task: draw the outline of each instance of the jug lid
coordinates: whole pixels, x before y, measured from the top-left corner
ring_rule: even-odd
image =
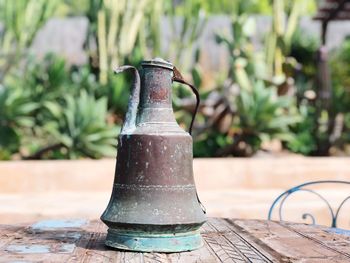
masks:
[[[141,64],[142,67],[146,66],[160,67],[168,69],[173,70],[173,65],[165,60],[161,58],[158,57],[150,60],[142,61]]]

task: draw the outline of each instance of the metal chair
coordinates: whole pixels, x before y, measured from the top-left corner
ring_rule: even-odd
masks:
[[[283,222],[283,209],[285,201],[290,197],[293,193],[302,191],[311,193],[317,196],[321,200],[325,203],[330,212],[331,217],[331,221],[330,228],[337,228],[337,221],[340,210],[343,208],[345,203],[350,199],[350,195],[345,198],[340,204],[337,208],[332,208],[332,207],[327,199],[323,197],[320,193],[316,192],[315,190],[306,188],[308,186],[312,185],[332,183],[337,184],[345,184],[350,185],[350,181],[328,180],[322,181],[314,181],[301,184],[293,187],[287,190],[278,196],[273,202],[269,210],[268,215],[268,220],[271,220],[274,208],[278,206],[278,212],[279,220]],[[312,220],[312,224],[316,224],[316,219],[313,214],[309,213],[304,213],[301,218],[305,220],[309,218]]]

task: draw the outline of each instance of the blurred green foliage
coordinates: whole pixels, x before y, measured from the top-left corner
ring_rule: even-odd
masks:
[[[332,104],[332,109],[334,117],[335,128],[331,136],[332,143],[339,149],[349,156],[350,152],[350,67],[349,69],[350,61],[350,38],[347,38],[342,44],[340,48],[334,51],[330,62],[331,68],[332,85],[333,89]]]
[[[292,38],[290,50],[290,56],[294,58],[298,65],[294,75],[295,87],[295,93],[299,112],[302,117],[302,121],[292,126],[291,129],[294,135],[293,139],[286,143],[286,148],[296,153],[300,153],[306,155],[314,155],[317,150],[317,130],[318,132],[317,123],[317,114],[315,105],[316,101],[316,87],[315,83],[316,67],[316,53],[320,45],[319,39],[317,36],[308,34],[300,29],[297,29]]]
[[[21,158],[27,159],[48,158],[74,158],[85,157],[98,158],[104,156],[115,156],[116,136],[118,132],[118,126],[112,123],[108,123],[107,100],[106,96],[99,97],[97,90],[101,88],[94,75],[84,68],[76,70],[67,67],[63,59],[49,54],[41,61],[37,61],[32,57],[28,58],[27,62],[21,70],[8,76],[0,94],[1,123],[0,130],[3,134],[0,143],[0,152],[3,158],[10,158],[11,154],[19,153]]]
[[[268,71],[272,81],[275,81],[279,85],[286,82],[289,76],[285,69],[288,68],[287,63],[293,67],[293,58],[289,57],[292,39],[298,24],[299,19],[305,7],[307,1],[299,0],[293,1],[289,12],[286,12],[285,3],[289,1],[281,0],[273,0],[273,11],[271,28],[267,35],[265,48]]]
[[[14,82],[13,74],[20,70],[20,63],[26,56],[28,47],[30,46],[36,33],[41,26],[51,17],[58,2],[54,0],[49,2],[43,0],[15,1],[0,0],[0,20],[3,26],[0,33],[0,133],[1,137],[0,142],[0,159],[10,159],[13,153],[19,152],[22,138],[21,131],[26,128],[30,128],[34,126],[35,120],[31,114],[40,106],[36,101],[31,99],[30,94],[23,88],[26,86],[16,86],[21,83],[9,84],[7,79],[12,79],[12,83]]]
[[[342,45],[339,49],[334,51],[333,56],[330,62],[331,66],[332,76],[334,91],[333,95],[334,97],[334,106],[336,111],[345,113],[350,112],[350,66],[349,68],[350,62],[350,37],[344,41]]]
[[[318,38],[307,35],[298,29],[299,16],[313,14],[316,9],[316,1],[256,0],[185,1],[117,0],[0,0],[0,61],[0,159],[33,159],[98,158],[116,155],[116,138],[123,120],[129,97],[130,77],[126,74],[113,76],[111,68],[125,64],[138,65],[141,60],[159,56],[171,61],[199,88],[202,101],[194,129],[194,155],[198,157],[227,156],[251,156],[272,140],[278,140],[285,149],[307,155],[317,154],[317,136],[331,143],[333,153],[349,153],[350,135],[350,73],[349,68],[350,40],[345,41],[341,47],[332,53],[331,64],[334,91],[331,116],[321,114],[321,119],[316,110],[317,90],[314,81],[316,70],[314,57],[319,45]],[[89,19],[88,36],[84,47],[90,61],[84,66],[69,66],[63,58],[50,54],[41,60],[30,54],[30,47],[38,30],[55,14],[62,17],[81,15]],[[196,42],[201,36],[209,16],[222,14],[231,18],[231,30],[226,34],[215,34],[215,40],[227,49],[229,56],[229,66],[226,72],[220,72],[214,86],[209,89],[203,87],[206,81],[199,62],[203,51]],[[184,128],[189,124],[195,103],[190,91],[182,85],[175,84],[173,100],[176,118]],[[263,41],[263,48],[257,50],[252,43],[252,37],[256,34],[255,13],[272,16],[272,24]],[[166,47],[162,46],[161,23],[166,23],[174,33]],[[333,117],[335,125],[331,135],[326,132],[327,121]]]
[[[49,115],[42,128],[55,139],[61,147],[66,149],[60,153],[66,153],[66,158],[75,158],[82,157],[99,158],[105,156],[116,156],[116,150],[115,146],[116,142],[115,138],[119,127],[106,124],[107,108],[107,98],[105,97],[98,99],[90,95],[83,89],[77,98],[71,94],[64,96],[63,103],[46,101],[45,108]]]
[[[262,143],[275,139],[285,142],[291,141],[294,137],[289,126],[301,121],[294,99],[288,95],[279,96],[277,92],[279,87],[272,81],[274,75],[271,76],[268,70],[268,60],[262,51],[255,50],[251,42],[251,38],[255,32],[255,20],[243,12],[232,15],[231,26],[231,35],[227,36],[223,35],[216,35],[217,42],[225,45],[230,53],[230,67],[224,82],[221,88],[224,97],[218,100],[215,104],[207,100],[203,102],[206,104],[205,113],[211,107],[212,114],[206,113],[207,117],[205,121],[211,124],[206,126],[204,130],[208,133],[208,136],[200,135],[201,145],[200,151],[195,151],[196,156],[207,156],[205,146],[207,143],[209,149],[214,150],[214,155],[219,156],[225,156],[229,155],[240,156],[251,156],[261,148]],[[215,136],[216,132],[220,134],[220,140],[207,140]]]
[[[16,1],[0,0],[0,18],[3,28],[0,33],[0,83],[2,83],[6,74],[10,73],[11,69],[15,68],[21,60],[25,57],[27,50],[30,46],[36,33],[41,27],[54,13],[56,7],[58,6],[59,0],[54,0],[50,1],[40,0]]]

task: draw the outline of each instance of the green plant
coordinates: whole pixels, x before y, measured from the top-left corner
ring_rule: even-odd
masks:
[[[350,58],[350,38],[347,38],[338,49],[333,52],[330,58],[330,64],[332,83],[332,90],[331,115],[333,126],[329,135],[329,139],[332,146],[331,150],[336,149],[349,152],[349,148],[350,142],[349,116],[350,108],[350,72],[349,68]]]
[[[255,153],[261,146],[262,142],[277,139],[283,142],[287,142],[293,139],[293,135],[289,126],[301,121],[294,104],[293,99],[287,96],[278,96],[276,87],[265,87],[264,82],[260,80],[256,80],[253,84],[250,90],[245,89],[241,89],[236,99],[237,111],[236,110],[237,118],[233,120],[234,138],[232,144],[220,150],[220,155],[225,155],[235,153],[241,156],[249,156]]]
[[[0,155],[0,159],[10,159],[12,154],[19,152],[21,141],[21,132],[25,129],[32,128],[35,123],[34,119],[30,114],[39,107],[38,103],[31,101],[29,95],[17,88],[6,88],[0,84]]]
[[[336,112],[349,112],[350,108],[350,71],[349,67],[350,59],[350,37],[343,42],[340,48],[336,50],[331,54],[330,63],[331,74],[333,87],[333,105]]]
[[[272,10],[271,5],[269,0],[238,0],[234,1],[228,0],[213,1],[207,0],[209,1],[202,1],[202,4],[206,11],[211,14],[227,14],[231,15],[233,13],[237,13],[256,14],[254,13],[263,14],[271,14]]]
[[[350,84],[349,78],[350,72],[347,65],[350,63],[350,58],[349,54],[350,50],[349,40],[345,41],[339,48],[330,53],[330,66],[332,82],[332,96],[329,110],[324,109],[323,103],[317,100],[317,92],[316,87],[311,78],[314,77],[316,69],[311,60],[312,53],[316,54],[317,42],[311,38],[304,37],[299,40],[297,36],[293,53],[296,57],[303,65],[300,76],[298,76],[297,81],[303,77],[304,83],[297,83],[298,88],[299,108],[304,120],[291,128],[295,135],[294,139],[286,144],[287,148],[294,152],[301,153],[307,155],[329,155],[335,153],[339,154],[346,151],[347,147],[350,143],[348,135],[349,133],[349,127],[347,122],[350,102],[350,89],[348,88]]]
[[[300,62],[311,57],[304,56],[300,57],[294,56],[296,51],[300,51],[299,47],[301,47],[305,52],[309,48],[315,47],[309,42],[310,45],[306,49],[304,45],[296,48],[295,44],[301,44],[305,41],[297,41],[304,39],[312,39],[307,36],[298,37],[298,26],[301,15],[315,11],[315,1],[307,1],[299,0],[293,1],[277,0],[273,0],[273,8],[271,28],[266,37],[265,42],[265,58],[267,70],[266,80],[278,86],[278,94],[282,95],[287,94],[292,95],[296,89],[295,82],[296,78],[300,78],[296,81],[310,81],[304,78],[305,74],[301,79],[300,72]],[[314,69],[312,60],[310,64],[305,65],[302,69],[305,73],[310,74],[310,70]],[[305,75],[308,79],[310,75]]]
[[[286,13],[285,8],[285,0],[273,0],[273,11],[272,24],[270,32],[268,33],[266,47],[266,59],[269,72],[271,79],[275,79],[280,83],[284,82],[287,77],[284,70],[284,64],[288,63],[287,57],[289,57],[292,40],[293,35],[297,27],[299,19],[305,7],[305,2],[307,1],[299,0],[293,1],[293,3],[288,17],[286,23],[285,20]]]
[[[107,99],[98,83],[88,67],[74,68],[69,68],[62,59],[49,53],[43,60],[38,60],[33,57],[28,59],[20,71],[14,71],[7,78],[6,88],[2,87],[0,94],[0,109],[2,113],[0,117],[0,132],[3,136],[0,140],[0,158],[5,159],[11,158],[14,153],[19,153],[22,158],[27,159],[58,158],[78,158],[85,157],[96,158],[115,155],[115,146],[118,127],[113,124],[107,109]],[[21,72],[26,73],[21,76]]]
[[[52,117],[44,123],[43,129],[51,135],[56,140],[56,144],[46,148],[47,151],[58,150],[64,155],[69,158],[77,158],[85,156],[92,158],[99,158],[103,156],[115,156],[116,152],[116,137],[118,133],[118,127],[108,124],[106,119],[107,115],[107,102],[106,98],[101,98],[96,100],[93,96],[89,95],[85,91],[81,91],[79,97],[68,95],[64,96],[64,101],[62,105],[56,102],[46,102],[45,107]]]
[[[20,70],[14,74],[9,76],[8,84],[13,86],[18,85],[25,87],[32,100],[38,103],[42,106],[43,103],[49,100],[54,100],[60,98],[62,94],[71,93],[77,93],[78,88],[76,87],[69,87],[70,78],[69,74],[70,74],[68,67],[64,59],[54,54],[47,54],[42,60],[38,60],[33,56],[28,56],[26,60],[24,71]],[[75,88],[75,90],[71,89]]]
[[[54,12],[58,2],[58,0],[49,1],[39,0],[20,1],[0,0],[0,20],[3,27],[0,33],[0,103],[0,142],[0,159],[8,159],[14,154],[19,152],[23,139],[23,134],[31,130],[35,125],[35,121],[34,112],[40,108],[40,103],[32,99],[30,92],[26,89],[21,89],[26,85],[20,85],[25,73],[22,65],[28,54],[28,49],[32,43],[36,33],[40,28]]]
[[[213,131],[201,133],[198,137],[197,135],[196,139],[193,145],[194,153],[193,151],[194,157],[211,157],[215,156],[215,152],[216,153],[222,149],[233,143],[233,138],[229,136],[227,136],[227,134],[220,133],[219,131],[211,130]]]
[[[199,48],[194,47],[195,42],[199,37],[202,32],[207,20],[206,13],[205,13],[203,1],[197,0],[192,1],[185,1],[180,5],[174,6],[176,7],[171,6],[169,2],[165,10],[168,19],[170,23],[171,32],[173,33],[168,45],[163,52],[162,56],[170,61],[184,72],[191,72],[191,65],[196,64],[199,58],[199,54],[193,55],[194,53],[199,52]]]
[[[199,157],[210,156],[250,156],[260,149],[262,143],[270,140],[277,139],[285,143],[292,141],[294,137],[291,127],[299,123],[302,119],[297,110],[294,99],[288,96],[278,96],[276,87],[272,86],[266,87],[262,80],[252,80],[250,89],[240,88],[236,96],[231,97],[230,101],[226,100],[218,94],[215,99],[204,100],[200,118],[212,111],[211,117],[206,117],[204,123],[209,124],[195,137],[194,150],[195,156]],[[211,105],[211,109],[206,107]]]
[[[286,143],[286,147],[293,152],[298,153],[305,155],[312,155],[317,149],[317,143],[316,138],[312,131],[317,131],[316,126],[316,122],[314,121],[316,112],[315,113],[315,108],[309,105],[303,105],[303,104],[299,107],[299,111],[302,117],[301,121],[291,126],[291,130],[293,131],[294,137]]]
[[[217,34],[215,40],[219,43],[225,44],[230,54],[230,67],[228,71],[221,74],[221,78],[225,81],[217,81],[218,85],[214,89],[204,90],[200,90],[202,102],[195,126],[194,137],[194,153],[196,157],[211,156],[216,155],[219,149],[231,144],[233,139],[231,126],[233,118],[235,114],[235,104],[234,100],[239,88],[237,84],[239,82],[242,87],[250,85],[246,71],[250,74],[256,75],[261,72],[260,67],[261,56],[252,52],[253,48],[249,39],[254,32],[255,26],[254,19],[240,13],[245,9],[244,1],[237,1],[233,10],[231,29],[231,35]],[[192,78],[196,86],[200,86],[203,82],[200,68],[195,67],[192,71]],[[191,112],[194,108],[194,103],[190,104],[187,98],[175,103],[178,109],[184,108]],[[181,116],[181,120],[188,123],[190,117],[183,109],[176,113]],[[177,90],[178,97],[187,97],[189,93],[181,89]]]
[[[117,131],[112,125],[121,124],[128,101],[130,80],[128,75],[112,76],[112,67],[123,64],[138,64],[141,59],[160,56],[173,62],[200,89],[202,101],[194,132],[194,156],[250,156],[260,149],[263,142],[278,138],[291,151],[312,155],[315,151],[315,134],[328,136],[323,139],[332,141],[332,145],[344,150],[349,142],[349,107],[347,62],[349,51],[346,45],[334,55],[332,60],[334,88],[334,115],[321,114],[321,118],[313,122],[316,118],[314,101],[308,97],[312,90],[312,80],[315,70],[312,64],[312,55],[318,43],[305,37],[295,29],[299,18],[306,8],[309,13],[315,1],[294,1],[274,0],[273,11],[267,0],[207,1],[93,0],[14,1],[0,0],[0,20],[4,26],[0,39],[0,159],[18,158],[18,154],[23,158],[73,158],[114,156]],[[28,56],[28,50],[37,31],[57,9],[60,14],[82,14],[87,16],[90,22],[86,49],[90,60],[87,66],[70,68],[60,57],[49,55],[41,61]],[[208,14],[223,12],[232,14],[231,35],[217,35],[216,40],[226,46],[230,55],[228,72],[221,72],[215,88],[208,90],[206,76],[202,75],[199,63],[201,50],[195,43],[202,33]],[[184,127],[190,122],[195,103],[188,89],[177,84],[174,88],[174,103],[177,118]],[[250,38],[255,34],[255,20],[250,14],[258,12],[273,13],[273,22],[265,43],[265,51],[255,50]],[[291,85],[288,80],[294,80],[298,90],[299,110],[295,106],[295,99],[280,94],[281,88]],[[168,22],[174,35],[167,46],[161,46],[161,25]],[[336,125],[330,137],[324,130],[334,116]],[[303,68],[298,68],[299,63],[303,64]]]
[[[0,0],[0,20],[3,24],[4,28],[0,35],[0,83],[4,79],[5,75],[23,59],[28,51],[27,50],[30,46],[36,33],[47,20],[48,18],[52,16],[60,0],[54,0],[50,1],[42,0],[15,1],[9,0]]]
[[[126,61],[124,59],[132,53],[143,21],[144,14],[149,0],[134,1],[136,0],[127,1],[109,0],[103,0],[100,10],[98,11],[97,22],[98,58],[99,56],[99,79],[101,84],[106,84],[108,79],[108,73],[111,69],[111,68],[122,64]]]
[[[108,96],[108,107],[114,114],[113,118],[117,123],[121,123],[128,102],[130,82],[129,76],[123,75],[114,76],[113,71],[113,67],[119,66],[125,64],[137,64],[146,57],[151,57],[148,47],[153,48],[152,53],[159,53],[160,37],[160,19],[163,13],[163,1],[157,1],[151,4],[150,0],[135,1],[137,0],[80,0],[83,11],[78,11],[85,13],[89,20],[89,28],[88,39],[86,47],[90,60],[90,71],[94,74],[98,80],[97,88],[94,91],[97,97]],[[77,12],[78,8],[76,2],[67,1],[67,5]]]
[[[238,95],[237,106],[237,110],[240,114],[239,121],[240,128],[248,134],[260,134],[258,136],[261,140],[266,139],[277,138],[286,141],[290,140],[292,136],[289,130],[289,125],[293,124],[301,120],[297,114],[293,114],[293,103],[293,99],[286,96],[278,96],[275,87],[265,87],[264,82],[260,81],[256,81],[252,87],[252,90],[248,90],[242,89]]]
[[[313,35],[299,28],[297,28],[294,33],[291,41],[290,48],[290,56],[294,58],[301,66],[299,71],[303,74],[307,81],[314,79],[316,72],[316,60],[315,62],[316,53],[320,45],[319,37],[317,35]]]
[[[255,31],[255,22],[253,18],[249,17],[242,13],[237,13],[232,16],[231,36],[217,35],[216,39],[218,43],[225,44],[230,54],[230,67],[226,79],[220,87],[222,95],[217,96],[216,102],[208,105],[212,105],[211,109],[206,109],[207,101],[204,101],[204,106],[201,113],[205,115],[209,112],[213,112],[212,116],[205,122],[211,123],[212,128],[207,126],[206,132],[209,135],[205,138],[210,140],[211,145],[208,145],[208,149],[215,149],[214,155],[219,156],[233,155],[236,156],[250,156],[260,149],[262,143],[274,139],[278,139],[284,143],[290,141],[294,138],[291,127],[302,120],[295,105],[295,100],[288,96],[279,96],[277,92],[277,87],[270,79],[267,65],[262,53],[255,50],[250,40]],[[202,139],[200,147],[204,148],[205,143]],[[220,140],[211,140],[215,135]],[[221,136],[216,135],[221,131]]]
[[[249,82],[249,76],[253,76],[262,79],[267,79],[268,77],[266,64],[262,52],[255,50],[251,40],[251,38],[255,33],[256,28],[255,19],[251,17],[241,14],[232,16],[231,21],[231,35],[227,36],[222,34],[216,34],[216,41],[220,44],[224,44],[229,52],[230,56],[230,67],[226,78],[232,82],[236,82],[243,88],[249,89],[251,84]]]

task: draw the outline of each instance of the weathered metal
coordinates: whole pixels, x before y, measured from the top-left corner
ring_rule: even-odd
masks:
[[[118,151],[114,183],[111,199],[101,219],[109,228],[106,240],[106,246],[127,250],[142,251],[173,252],[192,250],[202,246],[202,240],[199,233],[199,228],[206,221],[197,196],[193,175],[192,163],[193,159],[192,146],[192,137],[177,124],[173,113],[171,85],[173,81],[179,81],[185,83],[178,71],[174,72],[174,66],[160,58],[142,62],[141,77],[135,67],[125,66],[118,68],[116,72],[131,70],[135,75],[125,121],[118,142]]]
[[[350,196],[345,197],[340,203],[337,207],[332,207],[331,203],[322,195],[318,191],[307,188],[312,185],[331,184],[346,185],[350,185],[350,181],[332,180],[321,180],[317,181],[313,181],[304,183],[293,187],[287,190],[281,194],[275,199],[270,208],[268,214],[268,220],[272,220],[273,209],[278,207],[278,219],[283,222],[283,208],[286,201],[292,194],[299,192],[306,192],[312,194],[315,198],[315,196],[326,205],[328,211],[330,216],[330,227],[335,228],[337,227],[337,223],[340,211],[344,206],[350,199]],[[310,220],[314,226],[317,223],[314,215],[310,212],[302,213],[302,220]]]

